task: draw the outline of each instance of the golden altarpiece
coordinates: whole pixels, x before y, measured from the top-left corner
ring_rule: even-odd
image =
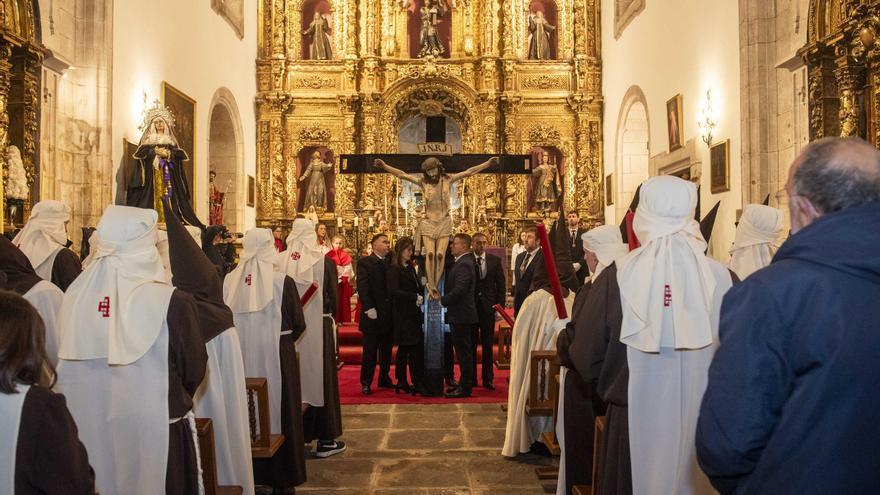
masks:
[[[587,0],[260,0],[257,72],[257,223],[264,226],[290,221],[302,207],[300,177],[313,149],[329,155],[400,152],[400,129],[413,118],[442,115],[460,130],[460,152],[527,154],[548,150],[559,168],[561,200],[566,211],[576,209],[589,224],[603,222],[601,177],[602,157],[602,116],[599,1]],[[530,176],[483,174],[465,180],[460,216],[477,222],[477,227],[490,233],[497,244],[510,244],[519,226],[542,215],[530,199]],[[389,174],[335,174],[326,181],[332,204],[318,212],[322,220],[348,233],[350,241],[355,217],[384,216],[403,223],[396,199],[398,185]],[[441,29],[445,51],[442,55],[419,58],[420,11],[429,5],[445,9]],[[529,50],[531,17],[538,12],[552,24],[550,58],[531,60]],[[327,27],[333,53],[329,60],[309,60],[309,37],[304,34],[322,16]]]
[[[7,223],[19,226],[28,215],[32,199],[39,197],[39,162],[40,70],[46,51],[40,41],[39,13],[37,0],[0,0],[0,168],[3,172],[0,184],[0,197],[3,201],[3,206],[0,210],[0,230]],[[21,197],[9,198],[11,191],[7,189],[9,161],[8,152],[11,146],[16,147],[15,160],[20,157],[26,176]],[[7,212],[14,212],[14,218],[7,218]]]
[[[834,136],[859,136],[876,145],[880,145],[880,0],[811,0],[807,35],[808,43],[800,52],[807,64],[809,71],[809,119],[811,140]]]

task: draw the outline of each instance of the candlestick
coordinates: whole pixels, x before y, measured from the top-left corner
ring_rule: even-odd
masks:
[[[336,221],[337,227],[337,228],[341,228],[343,224],[343,221],[341,217],[337,217]]]
[[[371,229],[374,225],[374,217],[370,216],[368,219],[368,225]]]
[[[356,215],[353,219],[353,223],[354,227],[358,227],[359,225],[359,217],[357,216]]]

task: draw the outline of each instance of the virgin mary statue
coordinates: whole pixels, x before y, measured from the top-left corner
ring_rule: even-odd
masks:
[[[182,163],[189,160],[187,153],[179,147],[174,131],[174,118],[169,109],[156,103],[148,112],[143,123],[144,131],[133,157],[138,161],[127,182],[126,206],[154,209],[159,213],[159,221],[164,222],[163,198],[168,198],[171,206],[179,217],[184,219],[187,223],[205,229],[192,208],[187,178]]]

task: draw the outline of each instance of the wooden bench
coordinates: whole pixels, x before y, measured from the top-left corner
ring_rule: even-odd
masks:
[[[249,425],[251,440],[252,458],[272,458],[284,442],[284,436],[280,434],[272,434],[270,427],[270,413],[268,391],[268,386],[266,378],[246,378],[247,399],[248,403]]]
[[[196,427],[202,471],[202,478],[205,491],[205,495],[240,495],[244,492],[241,486],[218,486],[216,462],[216,457],[213,426],[212,420],[207,418],[196,418]]]
[[[497,336],[497,352],[495,360],[495,365],[498,370],[510,370],[512,335],[512,329],[510,325],[503,321],[499,324],[499,328]]]
[[[553,395],[554,383],[552,377],[559,374],[559,363],[555,349],[554,351],[532,351],[530,355],[530,379],[529,395],[526,406],[526,414],[531,417],[553,417],[555,402]]]
[[[554,456],[558,456],[561,455],[561,450],[556,433],[556,427],[558,419],[559,409],[559,392],[562,385],[560,382],[560,374],[556,372],[551,383],[550,395],[553,402],[552,425],[552,430],[547,432],[543,432],[541,436],[543,442]]]

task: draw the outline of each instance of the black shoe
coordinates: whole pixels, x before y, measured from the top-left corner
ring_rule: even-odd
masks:
[[[363,395],[369,395],[371,394],[371,390],[369,385],[363,385],[361,391]]]
[[[317,458],[326,458],[343,452],[347,449],[345,443],[340,441],[324,442],[319,441],[317,446],[316,453]]]
[[[454,378],[450,379],[446,379],[446,384],[448,388],[458,388],[460,385],[459,381],[458,383]]]
[[[449,391],[445,394],[445,398],[461,398],[470,397],[472,392],[466,391],[460,387],[459,387],[449,392]]]
[[[394,386],[395,392],[395,394],[398,394],[401,390],[405,393],[410,393],[412,389],[411,385],[404,381],[402,385],[399,381],[398,384]]]
[[[493,382],[489,381],[483,383],[483,387],[488,390],[492,390],[492,391],[496,390],[495,386],[494,386]]]
[[[530,446],[529,453],[535,455],[547,457],[551,457],[552,454],[546,445],[542,442],[536,441]]]
[[[378,388],[394,388],[394,384],[390,378],[386,376],[381,376],[378,380]]]
[[[426,397],[431,395],[424,387],[423,385],[419,384],[414,384],[411,390],[412,395],[420,395]]]

